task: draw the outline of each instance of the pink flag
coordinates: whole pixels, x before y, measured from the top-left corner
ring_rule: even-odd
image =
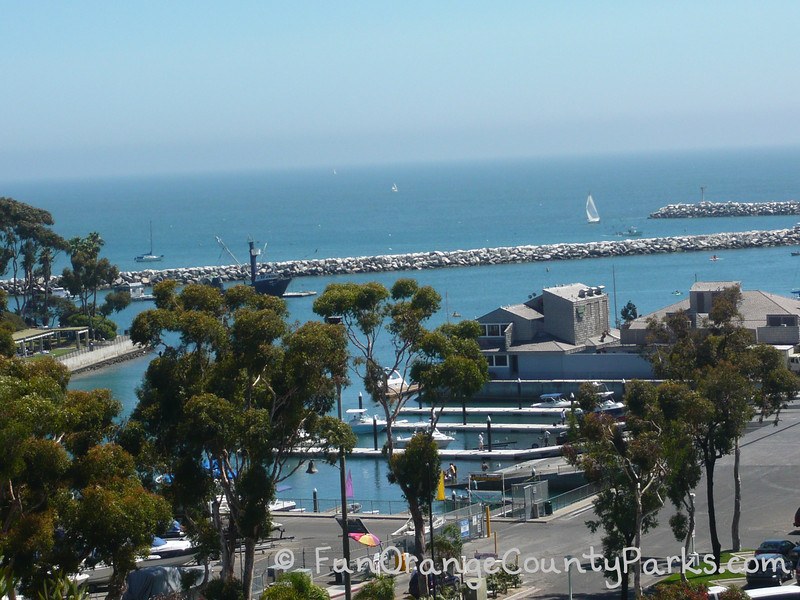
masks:
[[[353,486],[352,479],[351,471],[348,470],[346,479],[345,488],[347,498],[353,498],[354,496]]]

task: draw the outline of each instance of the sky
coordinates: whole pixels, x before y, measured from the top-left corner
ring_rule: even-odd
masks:
[[[475,2],[470,0],[285,2],[138,1],[21,2],[0,0],[0,180],[33,179],[379,164],[800,145],[800,1],[535,1]]]

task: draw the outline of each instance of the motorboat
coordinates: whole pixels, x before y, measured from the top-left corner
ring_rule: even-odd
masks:
[[[595,396],[599,397],[601,402],[604,401],[613,399],[614,392],[608,389],[605,383],[595,381],[591,383]]]
[[[359,408],[352,408],[345,411],[351,417],[347,422],[355,433],[367,433],[373,430],[373,419],[367,415],[367,409]],[[377,425],[385,427],[386,423],[385,420],[378,422],[376,418]]]
[[[413,537],[415,534],[415,527],[412,519],[409,519],[398,529],[391,534],[393,537],[400,536],[408,536]],[[434,516],[433,523],[434,532],[445,525],[445,519],[441,516]],[[426,519],[423,532],[426,536],[430,535],[430,526]]]
[[[148,555],[137,560],[136,564],[137,568],[160,566],[179,566],[187,564],[193,560],[197,552],[196,548],[189,539],[185,538],[164,539],[159,537],[154,537]],[[88,585],[93,586],[105,584],[109,581],[113,572],[112,567],[101,561],[93,562],[91,557],[84,562],[84,566],[80,572],[80,578]]]
[[[385,371],[387,378],[386,383],[389,391],[395,393],[400,393],[408,390],[408,385],[398,370],[386,369]]]
[[[624,230],[616,232],[615,235],[625,237],[642,237],[642,232],[637,227],[631,226]]]
[[[268,504],[268,509],[270,513],[279,512],[286,512],[291,511],[297,507],[297,503],[292,500],[275,499]],[[218,495],[219,505],[219,511],[220,515],[229,515],[230,511],[227,499],[224,494],[219,496]],[[209,503],[209,508],[210,512],[213,512],[213,503]]]
[[[567,399],[563,393],[548,393],[540,395],[540,402],[534,403],[530,406],[533,408],[569,408],[577,403],[573,400]]]
[[[373,433],[373,427],[376,425],[379,431],[385,431],[387,423],[386,419],[377,416],[371,417],[367,414],[367,409],[350,408],[344,412],[351,417],[347,421],[354,433],[359,434]],[[416,430],[429,428],[430,421],[410,421],[406,419],[393,420],[392,426],[394,430]]]
[[[609,399],[600,402],[595,408],[593,412],[607,414],[614,417],[619,417],[624,416],[626,409],[624,402],[619,402]]]
[[[456,441],[454,437],[445,434],[439,431],[438,428],[434,428],[433,433],[433,438],[440,450],[446,449],[452,441]],[[413,437],[413,436],[398,437],[395,441],[395,448],[405,448],[408,443],[410,442]]]

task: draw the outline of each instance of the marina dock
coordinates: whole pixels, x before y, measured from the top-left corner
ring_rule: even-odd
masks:
[[[568,429],[568,425],[561,425],[560,423],[546,424],[514,423],[496,423],[492,422],[491,428],[493,432],[515,432],[542,433],[545,431],[549,431],[554,434]],[[468,424],[446,422],[438,421],[437,428],[441,431],[464,431],[482,433],[486,432],[488,426],[484,423],[466,423]],[[395,422],[392,426],[393,431],[404,430],[417,430],[422,427],[427,426],[427,422],[417,422],[409,423]],[[379,425],[379,430],[385,430],[385,427],[381,429]]]
[[[436,409],[437,414],[440,410],[442,415],[461,415],[465,413],[469,416],[494,415],[515,415],[536,416],[540,417],[551,416],[557,421],[560,417],[562,409],[558,408],[526,407],[521,408],[513,407],[468,407],[464,409],[460,407],[449,406],[440,409]],[[405,407],[400,410],[400,414],[407,415],[422,415],[429,416],[431,413],[431,407],[423,408]]]
[[[469,449],[451,449],[439,450],[439,454],[442,459],[465,460],[495,460],[516,461],[561,456],[561,446],[549,446],[544,448],[502,449],[485,450]],[[371,448],[354,448],[352,452],[348,457],[353,458],[380,458],[384,456],[382,449],[375,450]],[[312,458],[322,457],[325,453],[319,448],[298,448],[291,451],[291,455]],[[402,453],[403,449],[397,449],[393,452]]]

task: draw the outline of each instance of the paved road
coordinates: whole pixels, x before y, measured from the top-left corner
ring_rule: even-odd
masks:
[[[785,411],[777,428],[771,424],[756,425],[743,437],[742,451],[743,512],[740,529],[743,547],[753,548],[766,538],[785,538],[800,541],[800,531],[795,532],[792,526],[794,514],[800,503],[796,474],[800,468],[800,406],[794,405]],[[566,599],[568,585],[563,558],[568,555],[580,556],[594,547],[600,553],[600,535],[591,535],[584,523],[593,516],[591,505],[583,505],[558,516],[545,523],[494,522],[496,537],[470,542],[464,550],[467,557],[476,552],[494,552],[496,543],[499,555],[517,547],[523,560],[528,559],[530,568],[535,566],[534,559],[552,566],[559,572],[523,574],[525,586],[514,598]],[[256,564],[258,588],[267,566],[273,562],[277,551],[285,548],[293,551],[296,567],[311,568],[318,583],[329,586],[333,581],[327,563],[322,563],[318,574],[314,548],[330,546],[332,550],[320,550],[320,557],[341,557],[341,540],[337,523],[332,517],[291,516],[275,515],[294,539],[265,550]],[[730,520],[733,504],[732,457],[725,457],[718,462],[715,476],[718,531],[724,548],[730,547]],[[675,541],[667,524],[672,509],[668,505],[659,516],[660,526],[644,538],[642,555],[659,559],[680,554],[681,544]],[[619,592],[607,592],[603,575],[590,571],[587,559],[581,564],[589,572],[581,573],[572,570],[573,598],[619,598]],[[696,550],[701,553],[710,552],[705,482],[697,489],[698,521],[696,532]],[[385,540],[403,521],[369,518],[364,520],[372,533]],[[374,551],[351,543],[353,556],[364,556]],[[655,581],[655,577],[645,577],[646,584]]]

